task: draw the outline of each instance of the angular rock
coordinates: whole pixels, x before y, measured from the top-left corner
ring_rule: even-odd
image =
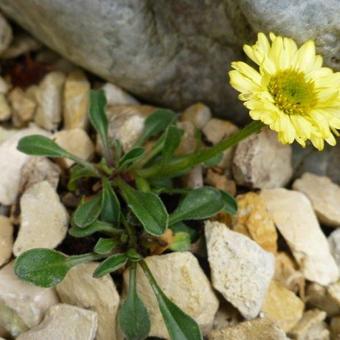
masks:
[[[59,178],[61,171],[59,167],[48,159],[44,157],[33,157],[27,161],[21,170],[20,182],[19,187],[19,192],[23,192],[35,184],[39,182],[46,181],[55,189],[57,189]]]
[[[136,99],[126,92],[117,86],[111,83],[107,83],[101,88],[104,90],[107,102],[107,105],[111,106],[114,105],[127,105],[131,104],[132,105],[139,104],[139,103]]]
[[[11,311],[12,314],[10,318],[4,313],[0,313],[0,324],[15,336],[26,327],[30,328],[38,325],[49,307],[58,303],[58,299],[54,289],[50,288],[47,289],[35,286],[20,279],[15,274],[13,268],[13,261],[0,269],[0,310],[5,311],[3,310]],[[19,326],[18,321],[23,324]]]
[[[334,183],[327,177],[319,176],[309,173],[305,173],[302,177],[293,183],[293,189],[304,193],[310,200],[318,218],[321,223],[329,226],[336,227],[340,227],[340,211],[339,207],[340,197],[340,187]]]
[[[8,23],[7,21],[1,13],[0,14],[0,55],[8,48],[12,40],[12,36],[13,36],[11,27]]]
[[[0,144],[0,162],[1,166],[0,187],[0,204],[9,205],[14,203],[17,197],[20,182],[21,170],[24,165],[31,157],[17,150],[17,146],[18,142],[22,137],[34,134],[48,135],[46,131],[33,127],[24,129],[12,135],[12,132],[9,132],[10,136],[5,141]]]
[[[0,93],[0,122],[8,120],[11,116],[11,110],[8,103],[6,98],[4,94],[2,93]]]
[[[205,180],[208,185],[211,185],[221,190],[223,190],[227,192],[233,196],[235,196],[237,191],[236,184],[233,180],[229,179],[225,173],[224,175],[224,170],[217,167],[213,168],[209,168],[207,171]]]
[[[304,308],[304,304],[295,294],[290,291],[277,281],[273,280],[271,283],[263,305],[262,310],[265,316],[274,322],[282,328],[286,332],[292,329],[302,317]]]
[[[200,165],[196,166],[189,172],[189,173],[184,176],[183,181],[184,187],[195,189],[193,188],[199,188],[203,186],[204,185],[203,180],[203,175],[202,166]]]
[[[215,314],[218,308],[218,301],[214,293],[206,276],[200,267],[196,258],[190,252],[178,252],[164,255],[147,257],[146,262],[159,285],[166,295],[181,309],[195,319],[204,334],[206,334],[211,330]],[[147,279],[139,266],[137,272],[137,288],[139,296],[143,301],[149,313],[151,324],[151,329],[149,335],[164,338],[168,338],[169,336],[160,312],[156,299]],[[128,285],[128,272],[124,272],[124,285],[126,290]]]
[[[220,330],[216,330],[210,333],[208,339],[211,340],[248,340],[252,339],[275,340],[288,340],[283,330],[279,328],[276,324],[269,320],[265,318],[259,319],[243,322],[235,326],[225,328]]]
[[[0,267],[6,263],[7,263],[10,258],[12,253],[13,241],[13,226],[11,222],[7,217],[0,215]]]
[[[10,87],[10,86],[4,78],[0,76],[0,94],[6,94],[8,91]]]
[[[237,309],[230,304],[225,301],[220,301],[220,305],[214,319],[213,330],[219,330],[227,327],[234,326],[241,322],[243,319]]]
[[[26,93],[25,93],[21,88],[17,87],[10,91],[8,98],[11,105],[13,115],[12,120],[15,127],[22,127],[26,125],[33,120],[34,115],[36,108],[36,102]]]
[[[65,76],[63,73],[54,71],[47,74],[43,79],[39,85],[36,95],[38,105],[35,117],[36,124],[43,128],[47,130],[56,130],[61,121],[62,115],[62,104],[63,89],[65,81]]]
[[[222,294],[224,298],[239,310],[244,317],[248,319],[255,318],[259,313],[267,291],[270,282],[274,273],[274,260],[273,256],[265,251],[254,242],[247,237],[228,229],[226,225],[218,222],[212,222],[208,221],[205,225],[205,234],[207,243],[208,259],[210,266],[213,287]]]
[[[20,200],[21,218],[21,223],[18,235],[15,241],[13,251],[15,256],[19,256],[23,252],[33,248],[54,248],[59,245],[66,235],[68,223],[68,213],[60,201],[59,197],[54,188],[47,181],[43,181],[31,186],[22,196]]]
[[[65,304],[57,304],[49,309],[43,321],[39,325],[20,335],[16,340],[35,340],[39,339],[58,340],[64,339],[81,340],[94,340],[96,336],[97,322],[97,313],[89,310]]]
[[[330,249],[332,255],[339,269],[339,273],[340,271],[340,229],[337,229],[330,234],[328,238],[328,242]]]
[[[305,313],[302,318],[298,323],[289,333],[289,334],[292,339],[303,340],[315,339],[322,340],[330,340],[330,334],[328,328],[327,330],[327,325],[324,321],[327,316],[325,312],[315,309],[314,310],[310,310]]]
[[[210,108],[202,103],[197,103],[189,107],[184,111],[183,112],[180,117],[182,121],[189,121],[194,124],[194,125],[197,129],[202,130],[204,127],[211,119],[212,114]]]
[[[242,141],[237,145],[233,160],[233,174],[237,184],[251,188],[269,189],[283,186],[288,182],[292,175],[293,171],[291,163],[291,146],[282,144],[278,141],[276,133],[266,128],[264,128],[260,133],[253,135]]]
[[[58,132],[54,134],[54,139],[57,144],[61,147],[73,154],[84,160],[89,160],[93,157],[95,149],[93,144],[91,140],[87,134],[83,129],[77,128],[72,129],[64,130]],[[71,167],[74,163],[74,161],[67,159],[63,158],[62,162],[65,167]]]
[[[273,219],[268,212],[263,198],[257,193],[250,192],[248,193],[237,197],[238,211],[233,224],[233,230],[244,234],[252,239],[265,250],[273,253],[277,253],[277,240],[278,236],[276,230]]]
[[[77,70],[72,72],[67,76],[64,89],[64,108],[63,112],[64,116],[64,128],[69,129],[80,128],[85,129],[87,125],[88,119],[87,115],[89,106],[89,98],[90,84],[85,75],[82,71]]]
[[[305,195],[299,192],[281,188],[269,190],[262,190],[261,195],[265,200],[268,209],[273,218],[276,225],[280,232],[287,242],[306,279],[323,285],[327,285],[337,280],[339,276],[339,271],[335,262],[330,252],[326,237],[322,232],[309,200]]]
[[[98,263],[87,263],[76,266],[68,273],[66,277],[56,288],[59,296],[62,302],[93,310],[97,312],[98,316],[98,323],[97,340],[113,340],[117,339],[116,318],[120,299],[115,286],[110,276],[108,275],[98,279],[93,277],[93,273],[98,265]]]

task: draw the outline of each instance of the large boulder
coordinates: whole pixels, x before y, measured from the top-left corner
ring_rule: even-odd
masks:
[[[236,94],[228,85],[226,73],[232,60],[242,58],[242,43],[254,41],[256,31],[270,31],[291,36],[301,42],[310,38],[316,39],[319,51],[323,53],[328,64],[339,69],[340,32],[337,19],[340,14],[340,2],[336,0],[312,0],[306,1],[284,0],[212,0],[208,1],[126,0],[15,0],[1,0],[0,5],[1,10],[16,21],[44,43],[75,63],[128,90],[139,97],[160,105],[181,109],[194,102],[201,101],[212,107],[216,112],[240,122],[246,116],[236,98]]]

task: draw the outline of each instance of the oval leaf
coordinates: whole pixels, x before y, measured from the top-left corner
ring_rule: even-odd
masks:
[[[130,150],[120,159],[119,163],[119,167],[120,169],[124,168],[127,168],[143,156],[145,150],[141,147],[137,147]]]
[[[232,215],[234,215],[237,213],[237,209],[238,209],[236,200],[228,193],[224,191],[220,190],[221,194],[224,201],[224,205],[223,210],[224,211]]]
[[[168,220],[169,216],[163,203],[159,197],[155,194],[151,192],[140,192],[134,189],[124,182],[125,181],[120,180],[119,185],[122,191],[123,196],[131,210],[143,226],[145,230],[149,233],[153,235],[158,236],[162,235],[165,231],[168,225]]]
[[[136,265],[130,266],[129,277],[129,281],[128,294],[127,298],[122,305],[119,310],[118,315],[118,321],[121,329],[128,340],[144,340],[148,335],[150,331],[150,321],[149,317],[148,312],[142,301],[139,297],[137,293],[136,286]]]
[[[64,157],[68,157],[69,153],[58,145],[51,139],[41,135],[31,135],[22,138],[18,144],[17,149],[22,152],[29,155],[42,156],[54,158]]]
[[[84,228],[90,225],[95,222],[96,218],[97,219],[101,212],[102,208],[101,204],[102,200],[101,194],[97,194],[95,197],[88,200],[80,203],[80,204],[75,211],[73,215],[73,221],[75,225],[81,228]]]
[[[120,212],[121,210],[119,201],[111,185],[109,180],[107,178],[103,178],[102,202],[101,220],[108,222],[116,223],[118,224],[120,220]]]
[[[108,145],[107,140],[108,122],[107,117],[105,111],[106,103],[107,105],[105,94],[103,90],[91,90],[90,93],[89,119],[92,125],[95,129],[99,135],[105,147],[109,146]]]
[[[165,138],[162,151],[162,163],[166,163],[173,155],[176,150],[180,144],[182,136],[184,131],[180,129],[175,126],[169,126],[166,131]]]
[[[115,271],[119,269],[127,264],[128,258],[125,254],[114,254],[102,262],[96,269],[93,275],[93,276],[98,278]]]
[[[41,287],[53,287],[62,281],[69,270],[73,266],[67,262],[67,257],[63,254],[54,250],[39,248],[36,249],[28,250],[19,256],[15,261],[14,271],[19,278]]]
[[[109,239],[99,238],[94,248],[94,252],[98,254],[104,254],[102,255],[109,254],[118,244],[118,242],[112,239]]]
[[[184,220],[198,220],[207,218],[212,216],[216,214],[223,209],[225,204],[222,195],[220,191],[214,188],[210,187],[202,187],[191,191],[187,194],[176,209],[170,216],[170,225]]]
[[[97,177],[97,174],[95,173],[90,169],[83,166],[79,164],[76,164],[71,168],[70,173],[70,177],[67,186],[68,190],[73,191],[77,188],[77,183],[80,179],[85,178],[93,177]]]
[[[74,237],[79,238],[85,237],[93,234],[97,232],[101,232],[109,235],[113,235],[118,234],[123,232],[121,231],[123,230],[114,228],[111,224],[103,221],[97,220],[90,225],[85,228],[80,228],[76,226],[72,226],[68,231],[70,235]]]

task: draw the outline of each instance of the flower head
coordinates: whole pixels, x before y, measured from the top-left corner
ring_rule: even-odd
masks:
[[[314,42],[310,40],[305,43],[299,48],[292,39],[275,35],[270,33],[270,41],[264,33],[259,33],[257,42],[253,46],[245,45],[243,50],[251,60],[258,65],[258,71],[244,62],[232,62],[233,70],[229,72],[231,85],[240,93],[239,97],[249,110],[252,119],[261,121],[273,130],[278,132],[279,139],[282,143],[289,144],[295,140],[304,147],[309,139],[315,147],[321,151],[324,147],[324,141],[331,145],[336,145],[335,135],[339,135],[337,129],[340,129],[340,72],[333,72],[330,68],[322,67],[322,56],[316,55]]]

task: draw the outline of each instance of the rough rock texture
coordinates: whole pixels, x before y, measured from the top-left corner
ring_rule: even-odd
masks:
[[[2,14],[0,14],[0,55],[8,48],[12,40],[12,30],[6,19],[4,18]]]
[[[304,303],[292,292],[286,288],[281,284],[274,280],[271,283],[263,305],[262,310],[265,316],[274,322],[279,326],[286,332],[292,329],[301,318],[303,314],[304,307]]]
[[[199,129],[203,129],[204,127],[208,122],[211,118],[212,114],[210,108],[202,103],[197,103],[189,107],[184,111],[182,113],[180,117],[182,121],[189,121],[193,123],[195,127]]]
[[[291,145],[284,145],[278,141],[276,133],[268,129],[263,129],[260,133],[251,136],[239,143],[236,148],[233,160],[233,174],[237,184],[253,188],[259,188],[264,189],[280,187],[284,186],[292,176],[291,155]]]
[[[17,238],[14,244],[13,253],[18,256],[25,251],[34,248],[55,248],[64,238],[67,232],[68,220],[68,214],[65,208],[60,201],[59,197],[54,188],[47,181],[43,181],[31,186],[22,196],[20,201],[21,217],[21,224]]]
[[[17,150],[17,146],[18,142],[22,137],[33,134],[38,134],[47,135],[46,131],[36,128],[27,128],[29,129],[24,129],[10,137],[0,144],[0,162],[1,166],[0,187],[0,203],[6,205],[13,204],[17,196],[20,182],[21,170],[24,165],[31,157]]]
[[[108,275],[98,279],[93,277],[93,273],[98,265],[97,263],[87,263],[76,266],[68,273],[66,277],[56,288],[59,296],[62,302],[93,310],[97,312],[98,316],[98,325],[97,340],[113,340],[117,339],[116,320],[116,316],[120,299],[115,286],[110,276]]]
[[[4,94],[2,93],[0,93],[0,121],[4,121],[8,120],[11,116],[11,109],[7,100]]]
[[[12,253],[13,241],[13,226],[11,222],[7,217],[0,215],[0,267],[6,263],[10,258]]]
[[[265,199],[267,207],[274,220],[275,223],[280,232],[287,242],[306,279],[316,282],[322,285],[327,285],[337,280],[339,276],[339,271],[335,262],[330,252],[326,237],[322,232],[313,210],[310,202],[306,196],[300,192],[279,188],[280,189],[263,190],[260,195]]]
[[[288,339],[285,334],[283,330],[279,328],[276,324],[265,318],[243,322],[233,327],[228,327],[223,329],[214,331],[210,333],[208,339],[211,340],[255,340],[259,339],[266,340],[284,340]]]
[[[336,262],[340,273],[340,229],[337,229],[330,234],[328,238],[328,241],[331,253]]]
[[[14,335],[13,333],[18,333],[22,327],[18,327],[18,322],[24,323],[24,326],[29,327],[36,326],[41,320],[48,308],[58,302],[57,296],[54,289],[41,288],[21,280],[16,276],[13,270],[13,262],[0,269],[0,310],[4,312],[5,308],[7,313],[0,312],[0,324]],[[11,317],[7,319],[6,314],[10,312],[12,313]]]
[[[57,340],[72,340],[94,340],[96,336],[97,322],[97,313],[92,311],[65,304],[57,304],[49,309],[43,321],[39,325],[20,335],[16,340],[36,340],[40,339]]]
[[[309,198],[320,222],[321,223],[334,227],[340,227],[340,211],[339,207],[340,199],[340,187],[334,183],[327,177],[318,176],[310,173],[305,173],[300,179],[296,180],[293,184],[294,189],[303,193]]]
[[[146,261],[158,284],[167,296],[184,311],[194,318],[199,325],[203,333],[206,334],[211,330],[215,314],[218,308],[218,301],[214,293],[206,276],[200,267],[196,258],[190,252],[180,252],[159,256],[146,257]],[[149,335],[164,338],[169,337],[157,303],[153,292],[142,270],[138,266],[137,277],[137,289],[140,296],[149,312],[151,324],[151,330]],[[126,291],[128,284],[128,273],[124,272],[124,285]]]
[[[138,101],[126,92],[112,83],[107,83],[101,88],[104,90],[106,98],[107,104],[108,106],[117,105],[130,105],[139,104]]]
[[[228,229],[226,225],[218,222],[212,222],[208,221],[205,225],[205,232],[207,244],[208,256],[211,272],[212,283],[215,289],[219,291],[225,299],[237,308],[245,318],[251,319],[256,317],[260,311],[263,302],[270,282],[274,273],[274,260],[273,256],[247,237]]]

